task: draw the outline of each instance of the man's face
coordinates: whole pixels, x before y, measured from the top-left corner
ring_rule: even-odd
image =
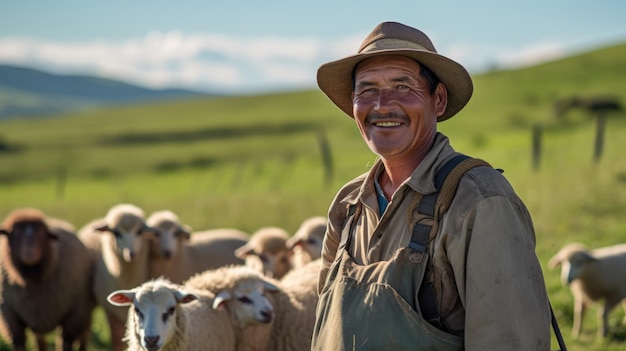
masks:
[[[380,56],[367,59],[359,63],[355,71],[355,88],[353,94],[353,112],[355,120],[364,139],[371,150],[384,159],[413,157],[424,154],[431,147],[436,131],[436,121],[438,116],[444,113],[447,101],[447,93],[444,85],[440,83],[434,93],[430,94],[425,77],[420,76],[420,64],[411,59],[403,56]]]

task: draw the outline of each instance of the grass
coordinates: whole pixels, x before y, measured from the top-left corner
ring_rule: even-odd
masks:
[[[26,118],[0,122],[0,218],[16,207],[35,206],[52,215],[66,219],[78,226],[104,214],[113,203],[128,202],[141,206],[147,213],[165,208],[173,210],[194,229],[233,226],[250,232],[262,226],[279,225],[293,233],[303,219],[313,215],[323,215],[339,187],[371,166],[375,159],[363,143],[351,119],[344,116],[318,90],[256,96],[215,98],[101,109],[37,120]],[[602,351],[623,350],[626,345],[626,326],[620,323],[625,313],[617,308],[610,315],[611,335],[603,341],[596,337],[597,322],[593,308],[584,318],[582,336],[576,341],[570,337],[572,322],[572,295],[559,281],[559,271],[548,269],[547,262],[564,244],[576,240],[593,247],[623,242],[626,229],[626,166],[622,154],[626,147],[626,121],[624,113],[609,115],[603,154],[599,162],[593,162],[594,120],[582,111],[571,111],[565,120],[554,119],[553,102],[564,97],[615,94],[622,102],[626,96],[626,46],[618,46],[523,70],[490,73],[474,77],[475,92],[471,102],[459,116],[442,123],[438,128],[448,135],[457,150],[488,161],[494,166],[502,169],[528,207],[535,223],[538,257],[543,268],[549,296],[569,350]],[[92,350],[107,350],[109,331],[99,308],[94,315]],[[531,148],[531,130],[535,124],[544,127],[540,168],[534,169]]]

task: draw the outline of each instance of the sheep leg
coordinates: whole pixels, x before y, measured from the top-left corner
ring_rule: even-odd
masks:
[[[600,327],[598,330],[599,336],[603,338],[607,336],[608,330],[608,316],[610,312],[619,302],[612,299],[607,299],[602,307],[603,308],[598,309],[598,319],[600,322]]]
[[[111,313],[107,311],[106,314],[110,329],[111,335],[111,351],[124,351],[124,346],[123,339],[125,332],[125,323],[119,320]]]
[[[575,298],[574,305],[574,318],[572,330],[572,335],[574,339],[578,338],[581,332],[582,328],[582,320],[586,311],[586,307],[582,298]]]
[[[47,344],[45,338],[45,334],[36,333],[34,336],[35,336],[35,339],[38,351],[47,351]]]
[[[626,299],[623,299],[621,302],[622,308],[624,309],[625,315],[622,321],[622,324],[626,324]]]

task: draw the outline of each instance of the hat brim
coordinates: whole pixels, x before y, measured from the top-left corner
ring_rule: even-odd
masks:
[[[408,49],[404,50],[381,50],[369,53],[358,54],[324,64],[317,70],[317,81],[320,88],[328,97],[336,105],[349,116],[353,118],[352,85],[352,74],[355,66],[366,58],[385,55],[400,55],[414,59],[429,68],[447,88],[448,94],[447,108],[444,113],[437,118],[438,122],[446,120],[458,113],[470,100],[473,90],[473,84],[470,76],[463,66],[444,56],[429,51]]]

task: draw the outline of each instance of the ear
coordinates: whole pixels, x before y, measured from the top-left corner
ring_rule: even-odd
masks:
[[[558,255],[556,255],[549,260],[548,264],[549,268],[553,269],[559,266],[562,262],[562,260],[560,256]]]
[[[100,232],[111,231],[107,224],[102,224],[102,225],[96,227],[93,229]]]
[[[231,299],[231,295],[228,291],[224,290],[220,292],[219,292],[214,300],[213,304],[212,306],[214,310],[223,310],[225,307],[225,303],[229,300]]]
[[[180,226],[176,233],[177,236],[184,240],[189,240],[191,235],[191,231],[192,231],[191,227],[187,225],[183,225],[181,226]]]
[[[253,248],[246,244],[238,248],[234,251],[235,256],[236,256],[239,258],[243,259],[248,256],[254,253]]]
[[[447,89],[445,85],[440,82],[437,86],[433,95],[433,97],[435,100],[435,104],[436,116],[439,117],[446,111],[448,99]]]
[[[199,299],[200,298],[196,295],[191,293],[187,293],[184,291],[175,291],[175,293],[174,293],[178,303],[183,304],[191,302]]]
[[[294,247],[302,244],[302,241],[299,239],[301,238],[291,237],[286,242],[286,247],[290,250],[294,248]]]
[[[127,306],[132,304],[135,296],[135,292],[131,290],[118,290],[108,295],[107,299],[112,305],[119,306]]]
[[[264,287],[265,291],[272,292],[272,293],[280,291],[280,290],[277,286],[273,284],[268,281],[264,280],[263,283],[264,283]]]
[[[158,231],[157,229],[144,224],[143,228],[141,232],[141,236],[146,239],[153,239],[156,237],[158,237]]]

